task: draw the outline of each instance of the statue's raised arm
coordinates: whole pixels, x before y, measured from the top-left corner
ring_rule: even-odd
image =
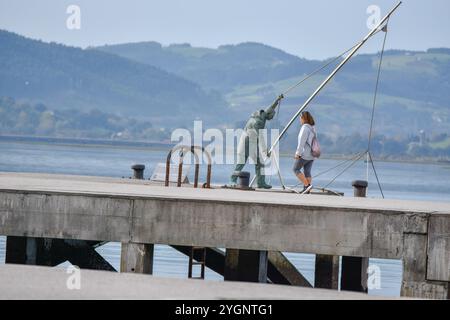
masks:
[[[272,120],[274,117],[276,113],[276,109],[278,105],[279,107],[280,101],[285,97],[281,94],[269,108],[265,111],[267,120]]]

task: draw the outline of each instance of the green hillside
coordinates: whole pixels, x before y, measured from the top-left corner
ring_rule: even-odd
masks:
[[[7,96],[19,99],[26,99],[34,103],[44,103],[49,109],[56,110],[76,109],[85,111],[96,109],[106,112],[147,119],[158,125],[169,123],[174,126],[179,125],[189,119],[193,120],[200,115],[217,123],[217,119],[224,120],[227,114],[225,101],[217,94],[206,92],[197,84],[152,66],[142,64],[107,53],[70,47],[28,39],[6,31],[0,31],[0,96]]]

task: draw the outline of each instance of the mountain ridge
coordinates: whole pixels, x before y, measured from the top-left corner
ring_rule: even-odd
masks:
[[[154,65],[224,94],[228,103],[237,114],[249,115],[253,111],[268,105],[281,93],[309,73],[330,60],[320,61],[303,59],[266,45],[250,42],[234,45],[221,46],[216,49],[193,47],[187,44],[163,46],[155,42],[143,42],[94,48],[141,62]],[[384,56],[376,115],[376,130],[392,135],[415,133],[423,129],[432,132],[447,132],[450,125],[450,48],[431,48],[426,51],[396,50],[387,50]],[[373,99],[379,56],[378,54],[360,54],[351,59],[314,101],[311,106],[326,130],[332,135],[339,135],[352,133],[342,123],[351,122],[356,132],[364,132],[369,121]],[[280,121],[285,122],[307,98],[331,70],[331,66],[312,78],[294,91],[285,99]],[[329,116],[335,114],[335,119]]]

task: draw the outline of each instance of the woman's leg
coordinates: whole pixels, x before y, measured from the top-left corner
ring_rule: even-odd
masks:
[[[305,160],[301,159],[297,159],[294,164],[294,166],[293,170],[298,179],[306,186],[308,185],[308,181],[304,174],[301,171],[301,170],[304,166],[305,162]]]
[[[312,160],[310,161],[308,161],[304,166],[305,177],[308,182],[309,185],[313,184],[312,183],[312,176],[311,172],[313,163],[314,161]]]
[[[300,174],[296,174],[297,178],[305,185],[303,186],[307,186],[309,184],[308,180],[303,173],[298,173]]]
[[[313,161],[306,161],[306,163],[304,165],[304,171],[305,179],[307,182],[307,184],[305,184],[304,190],[302,194],[309,194],[312,187],[311,182],[312,184],[312,179],[311,170]]]

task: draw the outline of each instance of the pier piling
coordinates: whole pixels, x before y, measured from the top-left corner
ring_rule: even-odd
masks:
[[[224,280],[266,283],[267,281],[268,255],[267,251],[248,250],[226,249],[225,264]]]
[[[5,263],[16,264],[34,264],[35,260],[36,252],[35,245],[31,242],[35,240],[32,238],[12,236],[7,236],[6,246]]]
[[[327,255],[321,255],[317,254],[315,262],[315,270],[314,287],[318,288],[331,289],[338,290],[339,272],[339,256]]]
[[[121,243],[121,251],[120,272],[138,273],[147,274],[153,274],[153,266],[154,244],[124,243]]]
[[[343,256],[341,268],[342,268],[341,275],[341,290],[363,292],[368,293],[368,287],[367,283],[368,279],[368,275],[367,273],[369,265],[369,258],[365,257],[361,257]],[[368,182],[366,181],[357,180],[352,182],[352,185],[354,189],[354,197],[364,198],[367,196],[367,192]]]

